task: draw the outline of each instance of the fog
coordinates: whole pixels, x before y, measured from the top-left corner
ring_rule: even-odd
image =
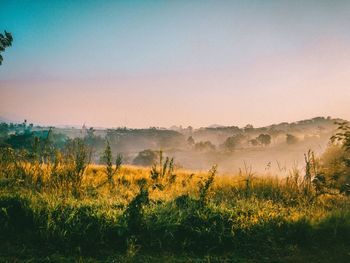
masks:
[[[56,132],[64,133],[69,137],[87,137],[90,132],[94,153],[93,162],[99,163],[107,140],[112,148],[113,155],[122,154],[125,164],[131,164],[149,167],[154,163],[159,162],[159,152],[162,151],[163,155],[170,158],[174,158],[174,162],[177,168],[203,171],[208,169],[216,163],[220,172],[234,174],[247,167],[257,174],[264,175],[270,175],[287,176],[293,168],[303,169],[305,165],[304,156],[311,149],[318,157],[326,149],[330,138],[334,133],[337,126],[335,122],[340,120],[329,117],[318,117],[291,123],[286,122],[257,128],[250,124],[243,127],[214,125],[210,127],[195,129],[189,126],[185,128],[173,126],[167,129],[163,128],[133,129],[124,128],[110,129],[97,129],[84,127],[80,129],[67,128],[63,129],[56,128]]]

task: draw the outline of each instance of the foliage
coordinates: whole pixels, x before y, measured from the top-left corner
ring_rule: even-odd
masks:
[[[320,169],[319,173],[323,178],[325,186],[331,189],[336,189],[349,195],[350,195],[350,164],[349,166],[350,153],[343,148],[341,145],[331,144],[321,156],[320,159]]]
[[[331,141],[334,142],[340,142],[342,146],[346,151],[350,151],[350,127],[348,122],[336,122],[337,125],[338,123],[338,129],[337,127],[338,132],[333,136],[331,137]]]
[[[150,173],[150,177],[153,182],[153,186],[152,184],[153,189],[157,189],[161,190],[175,182],[176,178],[176,174],[174,172],[174,159],[172,158],[166,157],[164,161],[163,160],[163,152],[159,150],[159,163],[154,163],[152,166]]]
[[[3,132],[0,138],[0,146],[5,147],[10,147],[17,150],[24,150],[30,153],[35,154],[47,155],[53,152],[54,149],[63,149],[68,139],[64,134],[54,132],[52,128],[47,129],[33,130],[33,124],[26,125],[26,121],[22,124],[12,125],[12,126],[5,123],[0,124]],[[12,132],[10,135],[10,130]]]
[[[191,185],[199,193],[198,198],[188,193],[169,199],[164,199],[171,189],[162,192],[162,196],[159,200],[146,185],[141,186],[133,185],[135,192],[126,205],[121,205],[124,195],[114,196],[112,201],[106,202],[111,198],[102,194],[103,198],[97,199],[84,198],[78,201],[74,198],[60,199],[51,193],[43,194],[28,194],[24,188],[15,193],[9,193],[3,188],[0,193],[0,241],[12,242],[18,238],[28,247],[39,246],[44,250],[49,248],[73,255],[77,250],[82,255],[99,256],[102,251],[125,253],[129,258],[148,251],[159,251],[171,253],[208,253],[213,254],[240,253],[245,254],[254,252],[250,257],[270,256],[274,258],[286,252],[295,253],[291,248],[308,251],[309,246],[328,251],[336,244],[350,246],[350,228],[349,199],[341,196],[330,196],[309,201],[296,192],[296,203],[289,195],[288,191],[295,192],[281,181],[257,177],[251,182],[249,195],[246,195],[245,183],[239,183],[238,178],[225,178],[215,177],[216,167],[213,167],[208,176],[193,177]],[[124,167],[122,172],[135,172],[135,177],[140,177],[140,171]],[[144,177],[149,180],[148,175],[145,170]],[[199,188],[197,180],[203,182]],[[29,239],[24,239],[27,232]]]
[[[195,142],[195,146],[194,144],[196,150],[201,151],[212,151],[216,149],[215,145],[213,144],[209,141],[201,141],[196,143]]]
[[[2,64],[3,58],[1,54],[1,52],[5,51],[5,48],[10,47],[12,45],[13,39],[12,34],[8,32],[4,31],[4,34],[0,34],[0,65]]]
[[[251,139],[250,141],[249,139],[249,143],[253,146],[258,146],[259,143],[257,139]]]
[[[295,136],[291,134],[286,134],[286,143],[290,145],[294,144],[298,142],[298,138]]]
[[[6,139],[7,139],[9,131],[9,125],[6,123],[0,123],[0,142]]]
[[[158,153],[155,151],[149,149],[139,152],[138,154],[133,161],[133,164],[137,165],[146,166],[152,165],[157,159],[158,157]]]
[[[234,151],[237,146],[239,146],[239,145],[243,139],[243,135],[239,134],[228,137],[225,141],[224,144],[225,149],[229,151]]]
[[[208,177],[204,182],[200,182],[199,195],[199,201],[202,207],[208,200],[208,191],[211,185],[213,184],[216,172],[217,172],[217,165],[213,166],[209,172],[209,176]]]
[[[195,141],[192,136],[189,136],[187,140],[187,144],[190,146],[191,146],[195,145]]]
[[[271,142],[271,136],[268,134],[260,134],[256,139],[260,144],[264,146],[268,146]]]
[[[142,186],[139,193],[134,197],[128,205],[124,213],[124,216],[126,224],[128,235],[132,237],[140,235],[144,227],[143,216],[144,210],[144,206],[148,204],[149,202],[149,195],[147,187]]]
[[[117,174],[119,171],[121,167],[122,161],[122,156],[120,155],[118,155],[115,161],[115,166],[113,170],[112,155],[112,153],[110,145],[108,141],[107,142],[106,147],[104,152],[103,159],[106,165],[107,183],[108,181],[111,190],[114,189],[115,185],[114,183],[113,176]]]
[[[87,166],[90,162],[91,158],[91,149],[85,144],[83,140],[79,138],[76,138],[68,141],[64,151],[64,159],[63,159],[65,170],[64,168],[65,178],[70,185],[71,190],[74,197],[79,197],[85,170],[86,170]]]

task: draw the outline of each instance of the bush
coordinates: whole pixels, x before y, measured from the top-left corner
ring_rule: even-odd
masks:
[[[225,141],[224,144],[225,149],[229,151],[234,151],[240,144],[243,139],[243,135],[239,134],[228,137]]]
[[[209,141],[200,141],[202,142],[195,143],[194,148],[195,146],[195,150],[202,151],[214,151],[216,148],[214,144],[213,144]]]
[[[289,146],[290,145],[294,144],[298,142],[298,138],[295,136],[291,134],[286,134],[286,142]]]
[[[261,145],[266,146],[270,145],[271,141],[271,136],[268,134],[260,134],[256,139]]]
[[[339,190],[344,189],[346,185],[350,184],[350,166],[348,165],[348,161],[350,157],[350,153],[343,148],[339,145],[330,145],[322,155],[320,159],[320,165],[321,163],[320,172],[324,176],[327,181],[327,185],[332,188],[335,188]]]
[[[158,152],[148,149],[138,153],[138,154],[133,161],[133,163],[134,165],[149,166],[156,162],[158,158]]]
[[[0,197],[0,232],[5,231],[3,232],[9,231],[16,234],[21,233],[26,230],[35,231],[34,224],[34,217],[32,209],[30,207],[30,201],[18,195],[4,195]]]

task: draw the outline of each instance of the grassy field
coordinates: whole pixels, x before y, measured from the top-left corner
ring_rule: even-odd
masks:
[[[319,194],[297,170],[293,172],[286,178],[256,176],[247,168],[239,174],[218,174],[215,167],[207,172],[176,171],[168,160],[151,169],[129,166],[114,167],[110,178],[105,166],[90,165],[82,172],[81,181],[68,180],[66,166],[57,164],[19,163],[2,167],[0,198],[0,260],[6,262],[26,261],[31,262],[190,262],[350,262],[350,197],[336,193]],[[22,175],[18,174],[19,165]]]

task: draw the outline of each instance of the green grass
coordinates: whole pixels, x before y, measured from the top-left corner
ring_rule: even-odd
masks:
[[[115,179],[116,189],[111,191],[109,185],[100,184],[106,180],[102,167],[92,165],[85,173],[79,195],[70,194],[68,189],[51,188],[48,177],[43,179],[41,189],[22,182],[4,185],[0,189],[0,261],[7,262],[202,262],[350,262],[350,198],[341,194],[323,195],[319,196],[311,192],[305,192],[302,183],[292,183],[284,179],[254,177],[253,179],[235,175],[225,176],[201,173],[194,175],[186,171],[177,171],[175,180],[169,185],[166,178],[150,179],[150,170],[133,167],[123,167]]]

